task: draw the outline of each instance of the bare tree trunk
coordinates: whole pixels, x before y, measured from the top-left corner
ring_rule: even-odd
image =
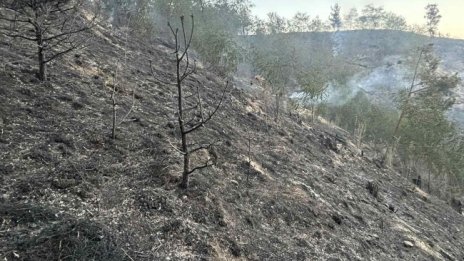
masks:
[[[252,132],[248,131],[248,168],[246,180],[247,184],[249,184],[249,178],[251,174],[251,133]]]
[[[276,105],[275,120],[275,122],[277,122],[279,118],[280,102],[280,96],[278,92],[276,95],[276,101],[275,99]]]
[[[115,85],[113,86],[112,101],[112,139],[114,140],[116,137],[116,102],[116,96],[115,98],[116,92],[116,87]],[[112,83],[114,84],[116,83]]]
[[[447,172],[445,172],[444,177],[444,183],[443,187],[444,193],[446,198],[449,198],[451,194],[451,192],[449,190],[449,186],[450,182],[449,175]]]
[[[432,171],[430,170],[429,169],[428,178],[428,186],[427,190],[428,188],[428,192],[430,195],[431,191],[431,175]]]
[[[112,140],[116,139],[116,133],[118,126],[124,122],[126,118],[130,115],[135,104],[135,88],[136,87],[132,88],[132,104],[130,108],[127,112],[125,116],[121,116],[121,118],[118,124],[117,119],[118,119],[117,110],[117,106],[118,104],[116,94],[117,96],[117,88],[119,85],[119,71],[120,65],[119,60],[116,65],[115,74],[113,77],[113,86],[111,98],[112,102]],[[127,46],[128,38],[128,34],[127,30],[125,35],[124,50],[124,64],[127,64]],[[130,22],[130,17],[128,22],[129,24]]]
[[[39,29],[36,34],[37,38],[38,52],[38,57],[39,69],[38,76],[39,80],[44,81],[45,81],[47,77],[46,70],[46,65],[44,52],[43,47],[43,41],[42,34]]]
[[[44,62],[40,62],[39,67],[39,79],[42,81],[46,81],[47,79],[46,68],[46,64]],[[43,55],[42,56],[43,58]]]
[[[178,120],[180,129],[181,137],[181,141],[182,145],[181,150],[183,154],[184,162],[182,178],[182,183],[181,181],[180,187],[185,189],[188,187],[190,170],[190,155],[188,150],[187,135],[185,131],[184,121],[183,116],[183,95],[181,75],[180,68],[181,64],[181,60],[178,53],[176,53],[176,72],[178,96]]]
[[[190,156],[187,152],[185,155],[184,153],[184,166],[182,178],[182,183],[181,181],[180,187],[184,189],[188,188],[189,182],[189,178],[190,160]],[[185,138],[183,138],[182,146],[184,149],[184,142]],[[182,135],[183,137],[186,135]],[[186,149],[186,146],[185,147]]]
[[[193,148],[189,148],[188,135],[198,130],[211,120],[221,106],[224,100],[228,86],[227,82],[221,97],[215,108],[205,116],[203,109],[199,87],[197,93],[190,96],[184,97],[182,85],[185,79],[196,71],[195,63],[191,65],[188,52],[191,44],[194,30],[194,22],[192,14],[192,27],[188,38],[184,24],[184,17],[181,15],[181,26],[180,37],[178,28],[174,29],[168,22],[168,25],[174,37],[175,43],[176,69],[176,79],[174,83],[167,82],[157,79],[150,61],[150,68],[155,79],[165,84],[170,84],[176,86],[178,95],[177,100],[178,121],[179,125],[181,140],[181,149],[176,148],[183,156],[184,161],[182,175],[182,180],[179,186],[184,189],[187,189],[189,185],[189,175],[199,170],[212,166],[216,163],[217,155],[214,161],[208,158],[204,164],[191,168],[190,163],[190,156],[196,152],[203,150],[207,150],[212,149],[214,142],[207,144],[201,144]],[[202,118],[195,121],[195,116],[190,120],[186,120],[192,126],[186,126],[186,121],[184,117],[189,115],[188,111],[197,107]],[[198,98],[196,106],[189,108],[184,108],[184,101],[190,97],[194,97]],[[181,46],[183,43],[183,49]]]
[[[315,118],[315,106],[313,102],[311,105],[311,120],[314,124]]]

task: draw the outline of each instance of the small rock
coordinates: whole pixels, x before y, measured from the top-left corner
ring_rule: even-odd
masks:
[[[404,246],[410,248],[414,247],[414,243],[409,241],[404,241],[403,244]]]
[[[341,225],[342,221],[342,219],[338,214],[334,214],[333,216],[332,214],[332,218],[336,224],[337,223],[339,225]]]
[[[235,241],[231,241],[231,245],[229,247],[230,251],[234,257],[240,257],[241,255],[241,250],[239,246]]]
[[[223,220],[221,220],[223,219],[219,220],[218,225],[222,227],[227,227],[227,223]]]
[[[250,112],[247,113],[247,114],[250,118],[251,120],[256,121],[258,120],[258,118],[254,113]]]
[[[388,207],[390,211],[394,212],[395,214],[397,210],[396,210],[395,206],[390,204]]]
[[[379,184],[377,182],[373,181],[368,181],[366,187],[371,195],[376,198],[378,198],[379,194]]]
[[[240,184],[235,180],[231,180],[230,182],[238,186]]]

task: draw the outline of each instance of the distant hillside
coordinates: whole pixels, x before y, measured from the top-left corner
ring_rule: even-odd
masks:
[[[181,156],[176,148],[179,142],[175,104],[175,87],[154,81],[148,62],[153,61],[153,72],[157,78],[167,81],[171,79],[175,66],[172,61],[172,41],[159,38],[148,43],[131,36],[126,43],[121,33],[102,25],[93,29],[94,40],[88,48],[64,57],[49,66],[50,82],[37,82],[35,57],[26,51],[23,45],[9,43],[4,37],[0,38],[0,176],[0,260],[335,260],[464,260],[464,216],[444,202],[414,186],[406,175],[380,167],[375,150],[366,144],[356,147],[347,131],[327,124],[311,123],[302,115],[301,119],[284,114],[277,123],[266,112],[260,88],[249,92],[234,88],[227,94],[226,101],[213,120],[193,136],[198,144],[218,139],[216,166],[192,174],[190,189],[183,190],[178,187],[181,170]],[[226,79],[200,67],[186,82],[189,88],[200,88],[207,108],[211,108],[219,98]],[[111,140],[112,90],[117,81],[118,116],[128,111],[134,99],[134,108],[128,118],[119,126],[116,140]]]
[[[346,61],[359,67],[361,71],[353,76],[347,83],[351,90],[347,96],[341,97],[337,94],[329,99],[333,102],[346,102],[342,99],[348,99],[354,96],[357,91],[364,91],[370,93],[374,98],[385,99],[387,93],[394,93],[399,89],[409,87],[412,76],[412,66],[404,62],[417,54],[417,48],[429,42],[434,42],[436,52],[441,61],[441,69],[451,74],[458,73],[463,80],[464,77],[464,40],[437,38],[432,40],[428,37],[408,32],[385,30],[355,30],[351,31],[343,31],[336,33],[322,32],[300,33],[291,33],[286,36],[303,48],[316,48],[313,52],[317,52],[317,46],[324,45],[330,45],[340,55],[346,58]],[[464,82],[456,91],[458,100],[450,115],[464,126]],[[308,62],[312,59],[311,55],[307,55]]]
[[[380,86],[386,86],[393,90],[410,85],[412,76],[411,67],[408,67],[401,63],[408,56],[414,55],[413,50],[419,46],[428,42],[433,42],[437,54],[441,61],[440,68],[444,71],[451,74],[457,73],[464,81],[464,40],[441,38],[430,40],[430,38],[415,34],[396,31],[365,31],[341,32],[341,49],[348,55],[355,54],[361,50],[362,54],[372,59],[367,59],[370,69],[363,72],[362,77],[358,75],[353,78],[351,85],[366,89],[371,91]],[[452,118],[464,126],[464,82],[461,82],[460,87],[456,90],[457,102],[450,114]]]

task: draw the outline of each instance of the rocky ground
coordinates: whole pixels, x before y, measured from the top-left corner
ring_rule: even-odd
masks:
[[[0,256],[2,260],[464,260],[464,218],[447,204],[415,187],[399,173],[379,167],[366,145],[364,155],[350,140],[350,135],[338,128],[324,124],[316,124],[285,115],[276,123],[266,110],[259,90],[246,92],[235,86],[227,95],[224,105],[212,121],[193,137],[198,143],[219,140],[216,150],[219,158],[216,166],[193,174],[189,190],[178,189],[182,158],[174,147],[179,143],[175,112],[175,88],[158,82],[150,74],[149,60],[153,60],[155,76],[167,82],[173,73],[172,52],[169,41],[155,39],[148,44],[131,37],[126,42],[124,35],[98,27],[94,30],[95,37],[88,48],[59,60],[50,66],[50,82],[39,83],[34,76],[34,55],[25,51],[28,46],[0,38],[0,182]],[[185,83],[190,87],[201,86],[207,109],[211,109],[220,96],[226,80],[201,68]],[[111,92],[115,83],[117,88],[118,113],[122,118],[134,103],[131,113],[119,127],[116,140],[111,139]],[[192,160],[197,164],[202,158]]]

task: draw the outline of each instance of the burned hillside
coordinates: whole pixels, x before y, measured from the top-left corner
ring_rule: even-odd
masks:
[[[92,39],[88,47],[60,58],[49,65],[48,82],[37,81],[35,57],[23,44],[1,36],[0,41],[0,180],[0,258],[9,260],[464,260],[464,217],[445,202],[424,192],[399,173],[378,163],[374,149],[367,144],[357,147],[352,136],[346,131],[329,123],[313,122],[308,118],[281,113],[277,122],[266,108],[261,88],[245,91],[238,81],[222,76],[198,61],[197,71],[184,80],[189,95],[200,87],[205,110],[211,110],[221,98],[225,82],[231,82],[223,103],[211,121],[191,136],[197,144],[216,142],[213,151],[205,149],[191,159],[200,165],[205,158],[217,157],[215,166],[192,173],[188,189],[179,189],[182,171],[175,86],[163,83],[174,81],[175,66],[172,39],[163,36],[147,41],[101,23],[91,29]],[[113,97],[117,98],[117,116],[123,120],[117,127],[115,139],[111,138],[113,106]]]

